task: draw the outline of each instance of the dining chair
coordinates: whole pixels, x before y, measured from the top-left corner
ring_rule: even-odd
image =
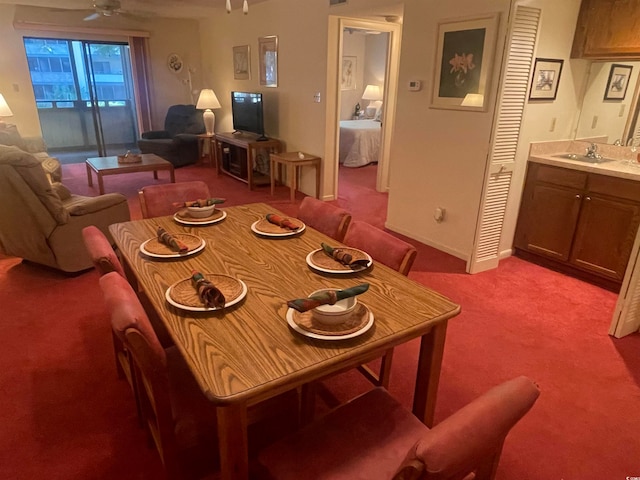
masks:
[[[217,427],[216,408],[203,394],[177,347],[163,348],[140,302],[128,282],[114,271],[101,276],[99,281],[110,317],[113,330],[131,354],[144,422],[151,440],[158,450],[168,477],[172,479],[201,474],[217,467]],[[254,405],[249,405],[247,422],[256,426],[259,422],[276,420],[275,425],[283,425],[290,421],[288,426],[297,426],[298,418],[297,410],[298,398],[294,390]]]
[[[416,248],[410,244],[372,225],[362,221],[353,221],[349,226],[343,241],[347,245],[367,252],[373,259],[393,269],[406,276],[409,272],[414,262],[417,252]],[[370,366],[363,364],[357,369],[375,385],[388,388],[390,378],[393,349],[388,349],[381,358],[379,372],[374,372]]]
[[[183,182],[145,186],[138,193],[143,218],[149,218],[169,215],[173,214],[179,209],[172,204],[175,202],[183,202],[211,197],[207,184],[202,181]]]
[[[296,480],[301,478],[347,480],[356,478],[406,480],[489,480],[494,479],[506,437],[519,420],[532,408],[540,393],[538,386],[526,376],[520,376],[494,387],[431,429],[427,427],[389,395],[384,388],[378,387],[339,407],[317,421],[259,452],[251,479]]]
[[[351,214],[346,210],[310,196],[305,196],[299,207],[297,218],[301,220],[308,225],[336,240],[342,242],[352,218]]]

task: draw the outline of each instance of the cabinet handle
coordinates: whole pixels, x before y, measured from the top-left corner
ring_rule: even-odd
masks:
[[[575,197],[576,199],[580,199],[581,197],[581,195],[580,194],[576,194]]]
[[[586,197],[585,198],[586,201],[590,201],[591,199],[592,198],[588,196]]]

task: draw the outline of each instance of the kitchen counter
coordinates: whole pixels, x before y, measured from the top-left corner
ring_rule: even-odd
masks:
[[[633,180],[640,180],[640,165],[637,161],[637,156],[640,151],[632,152],[631,147],[602,144],[598,144],[598,153],[604,157],[613,160],[600,163],[593,163],[565,158],[560,158],[559,155],[574,154],[583,155],[591,143],[583,141],[569,141],[546,142],[532,143],[530,148],[529,161],[542,164],[566,168]]]

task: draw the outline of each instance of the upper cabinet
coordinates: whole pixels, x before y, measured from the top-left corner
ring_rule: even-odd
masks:
[[[582,0],[571,54],[571,58],[610,59],[625,59],[640,58],[640,0]]]

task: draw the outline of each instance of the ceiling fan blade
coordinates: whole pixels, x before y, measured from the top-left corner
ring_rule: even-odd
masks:
[[[90,21],[98,19],[101,16],[100,13],[95,12],[87,16],[82,20],[86,21]]]

